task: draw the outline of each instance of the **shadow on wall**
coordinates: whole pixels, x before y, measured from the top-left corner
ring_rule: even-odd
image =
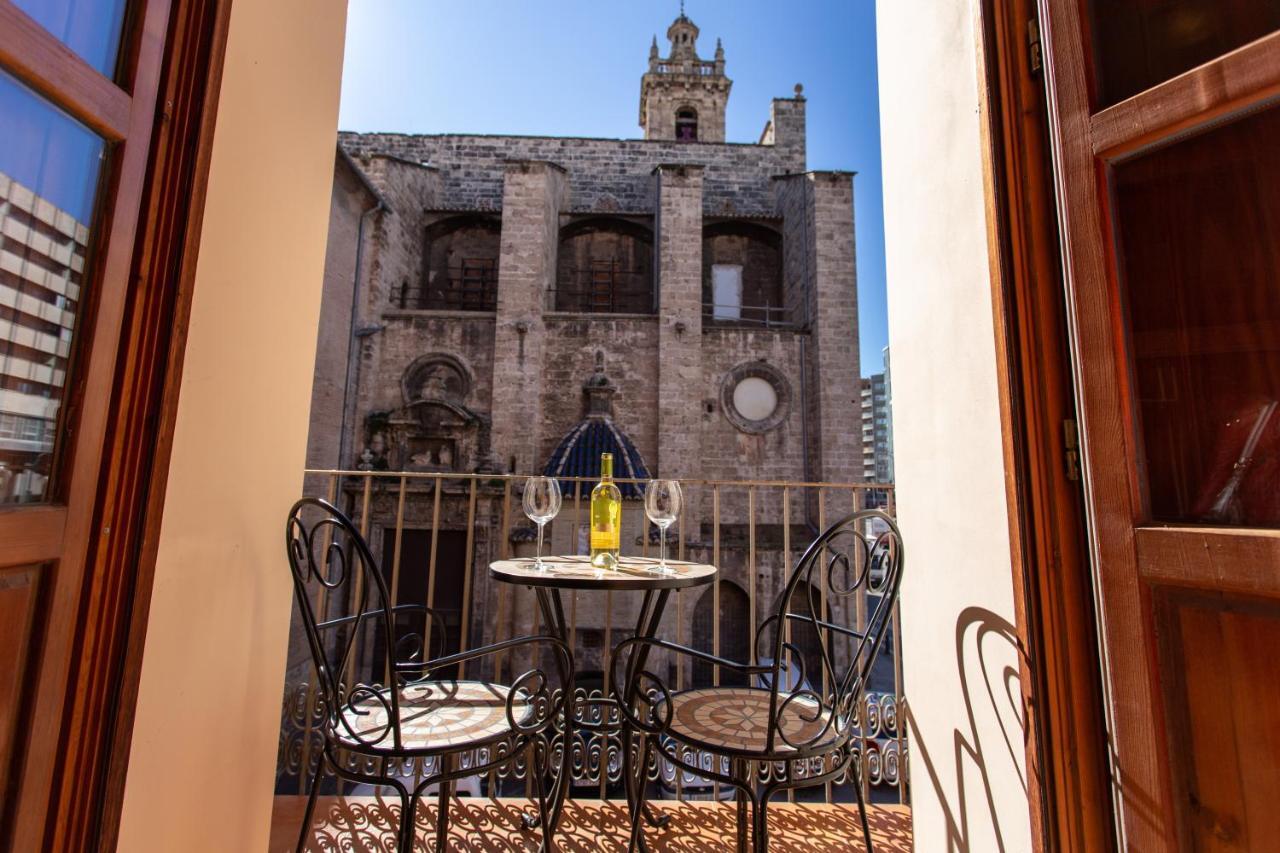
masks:
[[[997,771],[1001,777],[1016,775],[1025,798],[1027,791],[1025,768],[1026,711],[1020,689],[1020,675],[1016,667],[1007,664],[1010,648],[1015,661],[1025,656],[1011,622],[985,608],[971,607],[962,611],[956,625],[955,638],[957,668],[960,678],[965,714],[964,726],[953,731],[951,745],[955,774],[953,789],[940,776],[930,751],[938,749],[936,737],[925,743],[908,699],[906,713],[911,738],[910,747],[922,760],[947,823],[947,851],[968,851],[985,848],[985,833],[974,833],[969,824],[971,801],[983,797],[990,815],[991,830],[999,852],[1007,849],[992,780]],[[970,672],[975,666],[982,676],[980,686],[970,683]],[[967,787],[976,776],[982,783],[981,793]],[[998,726],[979,726],[979,716],[987,720],[994,717]],[[918,790],[921,779],[912,780]]]

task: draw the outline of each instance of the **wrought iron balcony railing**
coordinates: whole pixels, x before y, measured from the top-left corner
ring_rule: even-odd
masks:
[[[451,310],[491,312],[496,309],[498,274],[495,266],[481,268],[473,267],[456,267],[449,270],[447,275],[428,286],[413,286],[406,281],[391,291],[390,301],[393,306],[402,310]]]
[[[652,274],[646,271],[623,268],[618,263],[598,262],[588,267],[573,267],[560,270],[554,294],[555,310],[568,312],[653,314],[655,310]]]
[[[703,303],[703,323],[714,326],[743,326],[769,328],[787,329],[796,327],[790,310],[779,306]]]
[[[423,648],[449,652],[540,630],[540,617],[526,590],[489,582],[487,568],[490,561],[532,554],[533,528],[519,509],[524,475],[327,471],[307,471],[308,492],[336,503],[355,521],[382,564],[394,604],[419,603],[447,614],[436,638],[428,622]],[[721,568],[720,579],[708,588],[681,590],[673,595],[658,635],[726,659],[752,657],[748,637],[776,605],[776,598],[799,556],[819,530],[849,512],[878,505],[893,515],[892,484],[685,480],[685,508],[668,539],[672,557],[711,563]],[[603,684],[597,677],[610,649],[631,635],[626,594],[581,592],[565,597],[570,644],[577,658],[579,722],[570,745],[574,797],[621,798],[622,740],[616,733],[590,730],[601,723]],[[882,654],[861,707],[856,749],[868,801],[907,803],[908,789],[899,618],[895,611],[887,653]],[[323,718],[303,637],[293,636],[286,685],[278,771],[277,794],[304,793],[321,751],[320,723]],[[562,510],[548,528],[546,553],[583,553],[591,481],[566,477]],[[658,799],[724,799],[732,794],[656,759],[647,770]],[[657,538],[640,502],[627,500],[622,510],[623,554],[657,555]],[[711,666],[691,666],[682,657],[655,662],[682,689],[731,682],[732,674]],[[519,759],[506,770],[475,781],[472,793],[493,796],[528,796],[532,784]],[[790,795],[790,799],[849,802],[855,799],[850,776]],[[499,658],[483,672],[468,669],[457,676],[510,678],[537,661]],[[851,607],[850,622],[862,628],[869,610],[867,597],[834,606],[824,589],[814,591],[821,608]],[[431,758],[396,768],[404,775],[429,775]],[[781,768],[759,767],[762,780]],[[785,772],[805,775],[804,761]],[[327,776],[324,791],[335,791],[333,777]],[[370,636],[363,645],[367,657],[374,641]]]

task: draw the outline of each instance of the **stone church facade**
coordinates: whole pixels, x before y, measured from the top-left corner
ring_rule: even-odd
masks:
[[[340,133],[308,468],[470,474],[543,473],[595,475],[563,446],[588,417],[607,420],[610,434],[634,449],[642,474],[683,479],[854,482],[862,479],[852,173],[807,170],[804,95],[774,99],[762,135],[752,144],[726,142],[724,118],[731,86],[719,43],[711,61],[698,57],[698,28],[683,14],[668,29],[669,53],[661,57],[655,38],[641,85],[641,139]],[[483,569],[490,559],[529,547],[517,489],[508,504],[501,479],[447,480],[437,496],[430,481],[410,480],[401,506],[398,477],[378,478],[368,497],[374,555],[393,562],[395,519],[404,518],[396,579],[401,597],[422,595],[429,561],[435,559],[435,603],[461,597],[466,553],[471,553],[470,614],[455,613],[449,628],[476,643],[528,628],[533,608],[523,598],[504,605]],[[781,497],[763,489],[755,506],[760,529],[755,578],[749,578],[745,551],[725,544],[721,608],[750,588],[765,613],[782,581]],[[634,617],[623,600],[610,609],[581,597],[577,610],[580,669],[600,669],[605,630],[617,641]],[[690,557],[711,557],[713,499],[709,488],[691,488],[685,528]],[[727,543],[746,523],[747,491],[725,487],[718,504]],[[814,506],[796,490],[788,508],[794,552],[805,546]],[[551,548],[577,549],[569,494]],[[635,529],[623,552],[643,546],[642,507],[633,499],[623,512]],[[357,482],[337,496],[358,512],[365,496]],[[504,516],[516,530],[509,542],[498,541]],[[684,618],[687,642],[691,600],[667,619]],[[312,476],[308,490],[324,495],[328,479]],[[587,389],[608,390],[588,413]]]

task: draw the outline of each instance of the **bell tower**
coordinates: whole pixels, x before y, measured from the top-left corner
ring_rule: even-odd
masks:
[[[725,142],[725,110],[732,82],[725,75],[724,51],[718,40],[713,60],[702,60],[697,53],[698,27],[682,11],[668,29],[667,36],[671,49],[667,57],[660,57],[656,36],[651,44],[648,71],[642,78],[639,122],[646,140]]]

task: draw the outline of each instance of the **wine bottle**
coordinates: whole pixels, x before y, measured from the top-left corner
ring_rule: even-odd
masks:
[[[603,453],[601,459],[601,480],[592,490],[590,506],[590,556],[592,565],[597,568],[612,570],[617,567],[620,551],[621,492],[613,482],[613,457],[611,453]]]

